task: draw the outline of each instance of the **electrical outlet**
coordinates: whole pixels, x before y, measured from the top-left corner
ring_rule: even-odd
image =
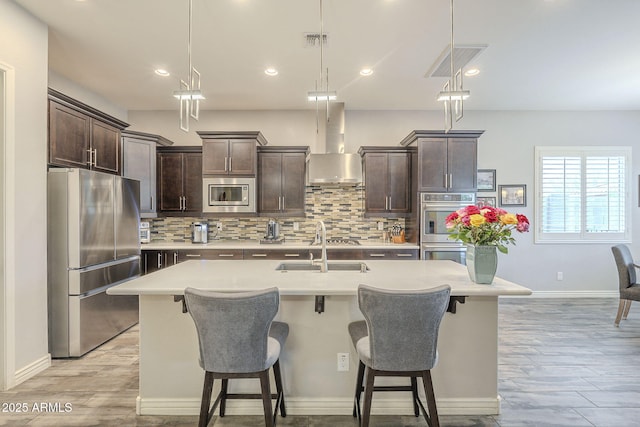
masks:
[[[563,272],[557,272],[557,279],[558,281],[562,281],[563,279]]]
[[[384,229],[384,222],[380,221],[378,222],[377,223],[377,227],[378,231],[383,231]]]
[[[222,222],[218,222],[216,225],[218,231],[222,231],[223,225],[222,227]]]
[[[337,353],[337,370],[340,372],[344,372],[349,371],[349,353]]]
[[[293,230],[295,231],[299,231],[299,222],[293,222]]]

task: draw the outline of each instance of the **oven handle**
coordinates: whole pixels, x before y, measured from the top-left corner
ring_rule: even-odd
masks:
[[[465,253],[467,249],[466,246],[460,245],[438,245],[422,244],[421,247],[422,250],[432,250],[458,252],[465,251]]]

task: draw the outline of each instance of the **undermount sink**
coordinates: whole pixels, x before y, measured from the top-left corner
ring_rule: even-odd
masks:
[[[276,267],[276,271],[280,271],[284,272],[291,271],[320,271],[322,267],[318,264],[302,263],[292,263],[281,263]],[[350,271],[365,272],[370,270],[364,262],[348,263],[336,263],[328,262],[328,271]]]

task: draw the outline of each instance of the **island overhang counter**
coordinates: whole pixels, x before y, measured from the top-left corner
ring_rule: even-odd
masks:
[[[496,277],[492,285],[479,285],[470,281],[465,266],[449,261],[366,261],[368,272],[352,271],[276,271],[283,261],[187,261],[110,288],[109,295],[139,295],[140,326],[139,394],[136,407],[139,415],[196,415],[199,411],[203,373],[198,364],[198,340],[190,315],[184,313],[181,298],[186,287],[223,292],[236,292],[278,287],[281,296],[280,309],[276,319],[289,323],[290,333],[281,357],[287,412],[292,415],[331,414],[351,414],[357,367],[357,358],[347,331],[348,322],[363,319],[357,304],[357,288],[360,283],[381,288],[404,290],[424,289],[445,284],[451,285],[454,300],[464,301],[445,315],[440,328],[438,345],[439,362],[432,372],[439,414],[498,414],[500,409],[498,386],[498,297],[503,296],[523,296],[532,293],[527,288]],[[412,414],[414,409],[409,394],[383,393],[376,397],[372,414]],[[227,414],[262,414],[260,401],[229,401]],[[230,390],[255,392],[258,385],[247,379],[230,382]],[[350,353],[349,371],[337,371],[337,353]],[[320,314],[315,311],[317,295],[325,297],[324,311]],[[384,378],[390,384],[403,384],[407,379]]]

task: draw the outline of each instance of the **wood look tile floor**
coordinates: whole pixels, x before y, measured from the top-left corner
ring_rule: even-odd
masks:
[[[458,427],[477,426],[517,427],[522,426],[586,426],[611,427],[640,426],[640,303],[634,303],[628,319],[617,329],[613,324],[618,302],[614,299],[522,299],[500,300],[499,390],[503,400],[501,414],[496,416],[441,416],[441,425]],[[196,426],[196,416],[135,416],[138,376],[138,328],[134,327],[82,358],[71,360],[54,360],[51,368],[14,388],[1,394],[0,425],[13,426]],[[279,426],[302,427],[354,427],[358,424],[351,416],[288,416],[277,421]],[[375,416],[370,425],[378,427],[426,426],[424,419],[407,416]],[[226,416],[211,423],[216,427],[230,426],[238,427],[263,425],[261,416]],[[23,413],[16,413],[23,405],[27,410]]]

